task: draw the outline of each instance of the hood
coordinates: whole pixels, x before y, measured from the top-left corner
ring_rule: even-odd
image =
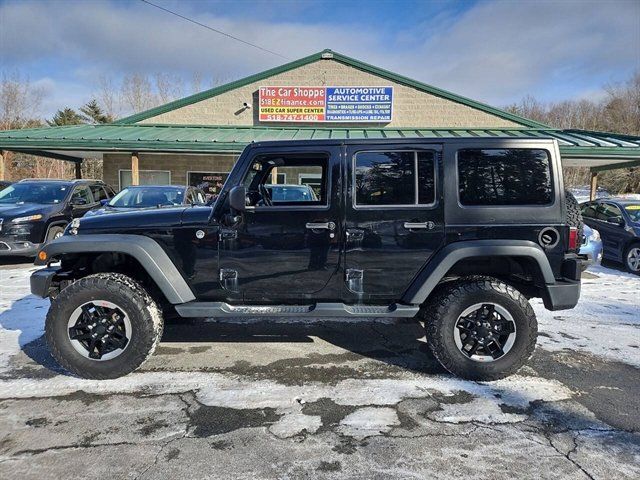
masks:
[[[105,206],[95,210],[88,211],[83,217],[91,217],[91,216],[108,214],[117,213],[130,213],[143,211],[148,210],[154,210],[160,208],[155,206],[153,207],[141,207],[137,208],[121,207],[117,207]],[[180,208],[184,206],[177,206],[175,207],[160,207],[163,208]]]
[[[206,223],[211,211],[211,207],[200,207],[180,206],[178,207],[154,208],[150,209],[121,211],[113,212],[107,211],[81,218],[78,234],[89,233],[132,232],[136,230],[155,229],[159,228],[163,229],[181,226],[184,222],[189,223]]]
[[[61,204],[54,204],[50,205],[40,204],[25,203],[23,204],[0,204],[0,218],[3,218],[4,222],[10,221],[14,218],[40,214],[44,216],[48,215],[52,212],[60,208]]]

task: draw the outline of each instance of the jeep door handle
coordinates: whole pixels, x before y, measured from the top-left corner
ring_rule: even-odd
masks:
[[[411,230],[420,229],[427,229],[432,230],[435,226],[434,222],[430,221],[427,222],[405,222],[404,224],[404,228],[407,229]]]
[[[312,230],[320,230],[322,229],[327,230],[334,230],[336,226],[334,222],[310,222],[306,223],[306,228]]]

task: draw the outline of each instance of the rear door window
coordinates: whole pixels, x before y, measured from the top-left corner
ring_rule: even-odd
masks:
[[[463,149],[458,151],[457,158],[458,190],[460,203],[465,206],[502,206],[547,205],[553,203],[553,191],[550,155],[545,149]]]
[[[429,205],[435,203],[435,151],[366,151],[357,153],[355,157],[355,206],[408,206]]]

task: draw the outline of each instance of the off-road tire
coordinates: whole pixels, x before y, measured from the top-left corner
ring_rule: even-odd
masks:
[[[62,226],[57,225],[49,228],[46,235],[45,242],[47,243],[53,240],[58,236],[64,233],[64,227]]]
[[[60,292],[52,303],[46,318],[45,334],[51,353],[57,362],[68,371],[82,378],[95,379],[107,379],[121,377],[137,369],[154,351],[161,338],[163,330],[163,320],[161,312],[156,303],[140,284],[126,275],[113,273],[100,273],[85,277],[73,283]],[[126,347],[121,354],[109,360],[99,361],[84,357],[74,349],[68,334],[68,321],[73,312],[85,302],[102,300],[114,303],[123,309],[129,318],[131,325],[131,337]]]
[[[578,232],[578,238],[577,247],[574,251],[576,254],[579,250],[583,239],[584,231],[584,225],[579,204],[574,195],[570,191],[566,190],[565,192],[566,204],[566,223],[571,227],[577,228]]]
[[[537,322],[535,314],[527,299],[516,289],[492,277],[468,277],[450,283],[444,286],[436,293],[435,297],[421,308],[420,317],[425,323],[428,344],[433,354],[445,369],[457,376],[470,380],[489,381],[504,378],[514,373],[524,364],[534,351],[537,338]],[[460,315],[466,309],[472,305],[485,302],[495,303],[506,309],[512,316],[516,326],[515,342],[510,350],[502,357],[492,362],[478,362],[471,359],[461,352],[455,344],[454,329]]]

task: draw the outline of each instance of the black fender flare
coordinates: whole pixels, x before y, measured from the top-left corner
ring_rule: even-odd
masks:
[[[546,285],[552,285],[556,283],[555,277],[548,260],[542,248],[533,242],[516,240],[477,240],[451,243],[440,250],[430,259],[425,267],[421,270],[403,296],[402,303],[415,304],[422,304],[450,269],[458,262],[467,258],[500,256],[523,257],[529,258],[536,262],[540,269]]]
[[[155,240],[142,235],[120,234],[96,234],[94,235],[65,235],[45,245],[41,250],[47,254],[45,262],[36,257],[35,265],[43,265],[48,263],[64,254],[73,253],[121,253],[129,255],[136,259],[155,282],[170,303],[175,304],[185,303],[196,299],[195,295],[163,248]]]

